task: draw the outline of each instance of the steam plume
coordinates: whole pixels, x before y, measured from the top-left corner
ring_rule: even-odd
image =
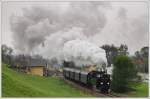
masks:
[[[12,32],[13,30],[14,45],[17,50],[24,53],[31,53],[35,48],[37,46],[45,42],[47,37],[47,36],[51,36],[54,33],[56,33],[60,31],[64,31],[71,28],[76,27],[82,28],[82,31],[84,35],[88,37],[100,32],[104,27],[106,23],[106,18],[102,8],[106,7],[101,5],[105,4],[106,3],[101,2],[98,4],[91,2],[76,2],[74,3],[70,3],[67,5],[62,5],[62,6],[67,9],[62,9],[62,8],[59,4],[54,6],[52,5],[46,6],[35,6],[28,8],[26,8],[22,9],[23,13],[23,15],[21,16],[16,16],[12,15],[10,19],[11,27]],[[66,34],[64,33],[60,34],[62,35]],[[23,44],[24,46],[21,45]]]
[[[77,65],[75,66],[90,65],[104,65],[102,64],[106,63],[106,56],[105,51],[97,46],[97,45],[90,43],[86,41],[80,40],[73,40],[71,41],[67,41],[69,42],[65,43],[63,50],[64,60],[66,61],[73,62]]]
[[[112,6],[107,2],[69,2],[63,5],[60,3],[54,5],[38,6],[32,6],[28,8],[23,8],[22,11],[23,14],[21,16],[11,15],[10,20],[11,29],[13,33],[13,42],[14,46],[20,53],[29,54],[39,54],[47,58],[52,59],[56,59],[61,64],[63,60],[76,62],[77,65],[94,64],[98,64],[105,60],[104,57],[105,56],[101,49],[99,49],[97,45],[102,46],[100,45],[107,44],[112,44],[119,45],[123,43],[128,45],[129,49],[132,48],[132,52],[147,44],[148,40],[148,20],[147,22],[148,17],[145,13],[134,17],[130,17],[126,8],[123,7],[117,8],[119,10],[114,10]],[[92,43],[97,44],[96,46]],[[96,56],[99,55],[100,57]]]

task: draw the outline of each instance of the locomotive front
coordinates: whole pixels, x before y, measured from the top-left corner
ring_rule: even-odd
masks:
[[[101,93],[109,93],[110,88],[110,84],[111,80],[110,79],[110,75],[105,72],[107,71],[93,71],[89,73],[89,82],[92,86],[96,86],[96,89],[100,90]]]

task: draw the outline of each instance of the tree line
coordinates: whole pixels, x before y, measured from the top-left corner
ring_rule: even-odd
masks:
[[[27,65],[32,64],[30,63],[34,60],[38,61],[38,63],[45,63],[45,66],[48,62],[49,64],[49,60],[42,57],[43,56],[37,55],[32,55],[34,56],[23,54],[13,54],[13,50],[14,51],[12,48],[5,45],[3,45],[1,46],[2,52],[2,63],[9,64],[9,67],[14,68],[16,68],[18,65],[20,68],[24,66],[29,66]]]
[[[142,49],[139,51],[137,51],[130,57],[135,65],[138,72],[148,73],[148,59],[149,51],[149,47],[145,46],[147,47],[140,48]],[[110,64],[113,64],[113,59],[117,56],[122,55],[129,56],[128,47],[127,45],[123,44],[122,44],[118,47],[112,44],[113,45],[109,45],[107,44],[100,47],[105,50],[106,54],[107,61],[108,65],[108,67],[112,65]]]

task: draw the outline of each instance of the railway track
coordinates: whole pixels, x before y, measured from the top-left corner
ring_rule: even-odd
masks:
[[[126,96],[122,96],[116,95],[110,92],[109,94],[105,94],[101,93],[97,90],[95,88],[91,89],[93,88],[89,88],[85,86],[78,84],[72,81],[66,79],[62,77],[61,78],[63,81],[64,79],[64,83],[65,82],[77,89],[79,89],[83,91],[83,92],[91,95],[95,97],[124,97]]]

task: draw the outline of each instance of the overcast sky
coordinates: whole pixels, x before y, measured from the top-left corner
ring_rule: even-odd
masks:
[[[86,2],[5,2],[2,6],[2,43],[12,47],[20,52],[26,53],[35,51],[35,52],[43,46],[41,53],[46,54],[50,53],[49,49],[54,50],[58,49],[64,45],[67,41],[77,39],[83,39],[87,41],[95,44],[101,46],[104,44],[113,44],[117,46],[121,44],[127,44],[129,49],[130,54],[131,54],[145,46],[148,46],[148,3],[144,2]],[[64,43],[61,43],[55,40],[57,39]]]

